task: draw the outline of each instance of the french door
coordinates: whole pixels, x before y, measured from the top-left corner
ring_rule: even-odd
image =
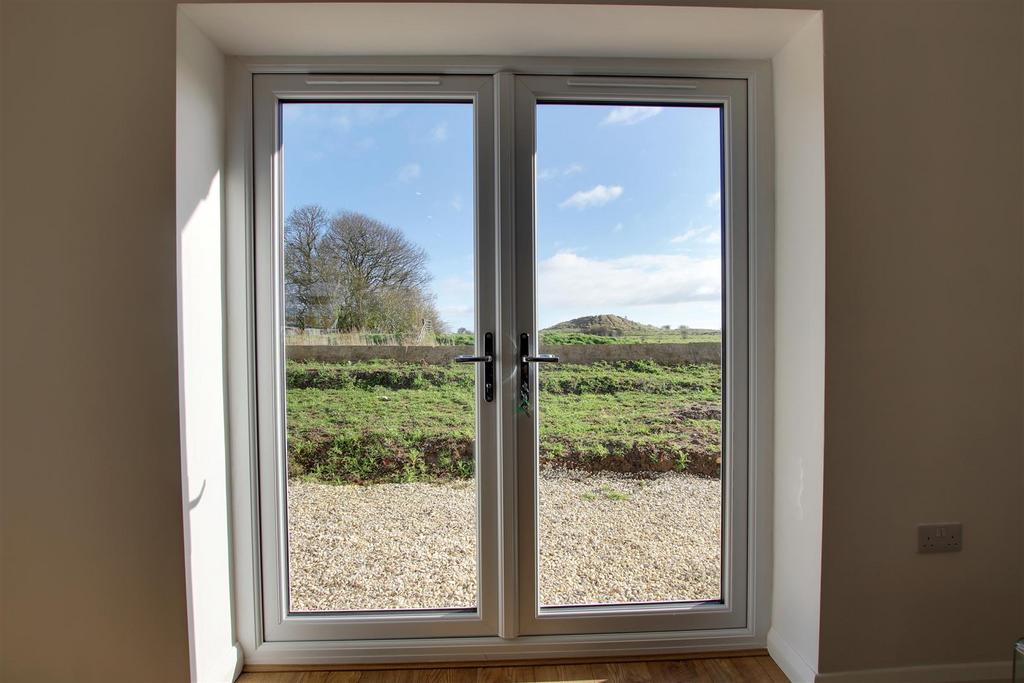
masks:
[[[263,639],[267,641],[370,640],[659,632],[739,628],[747,625],[748,409],[747,104],[744,80],[500,75],[255,75],[253,82],[254,325]]]

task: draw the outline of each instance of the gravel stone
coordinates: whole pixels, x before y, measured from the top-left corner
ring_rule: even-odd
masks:
[[[471,481],[336,486],[291,480],[288,501],[290,605],[293,612],[470,607],[476,605],[476,485]],[[711,599],[720,597],[721,547],[721,481],[677,473],[640,477],[634,475],[543,470],[540,476],[539,528],[542,605],[596,604]]]

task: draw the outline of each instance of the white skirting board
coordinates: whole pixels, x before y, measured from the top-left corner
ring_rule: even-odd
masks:
[[[815,683],[818,675],[814,667],[800,656],[790,645],[775,629],[770,629],[767,635],[767,648],[772,658],[782,670],[792,683]]]
[[[929,665],[818,674],[814,683],[979,683],[991,681],[1005,682],[1010,681],[1012,662],[1008,659],[1003,661]]]
[[[1012,663],[1009,657],[1002,661],[978,662],[928,665],[836,672],[818,673],[814,667],[800,656],[776,630],[769,630],[767,637],[767,647],[773,659],[793,683],[963,683],[1004,682],[1010,680]]]

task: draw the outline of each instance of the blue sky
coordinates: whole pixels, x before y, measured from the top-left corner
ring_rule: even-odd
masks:
[[[648,324],[719,328],[721,315],[719,110],[691,107],[640,107],[540,104],[537,123],[538,319],[541,327],[584,315],[614,313]],[[390,104],[308,103],[284,105],[284,211],[315,202],[330,211],[357,210],[401,229],[411,241],[427,249],[438,309],[452,328],[472,328],[473,231],[472,112],[469,104]]]

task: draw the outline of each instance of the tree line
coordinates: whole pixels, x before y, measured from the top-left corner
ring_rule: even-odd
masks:
[[[287,324],[304,330],[308,328],[334,329],[340,332],[366,332],[403,335],[419,332],[427,324],[438,333],[445,330],[428,287],[431,277],[427,269],[428,256],[425,250],[409,241],[400,230],[361,213],[344,211],[331,215],[320,205],[311,204],[294,209],[285,220],[284,269]]]

